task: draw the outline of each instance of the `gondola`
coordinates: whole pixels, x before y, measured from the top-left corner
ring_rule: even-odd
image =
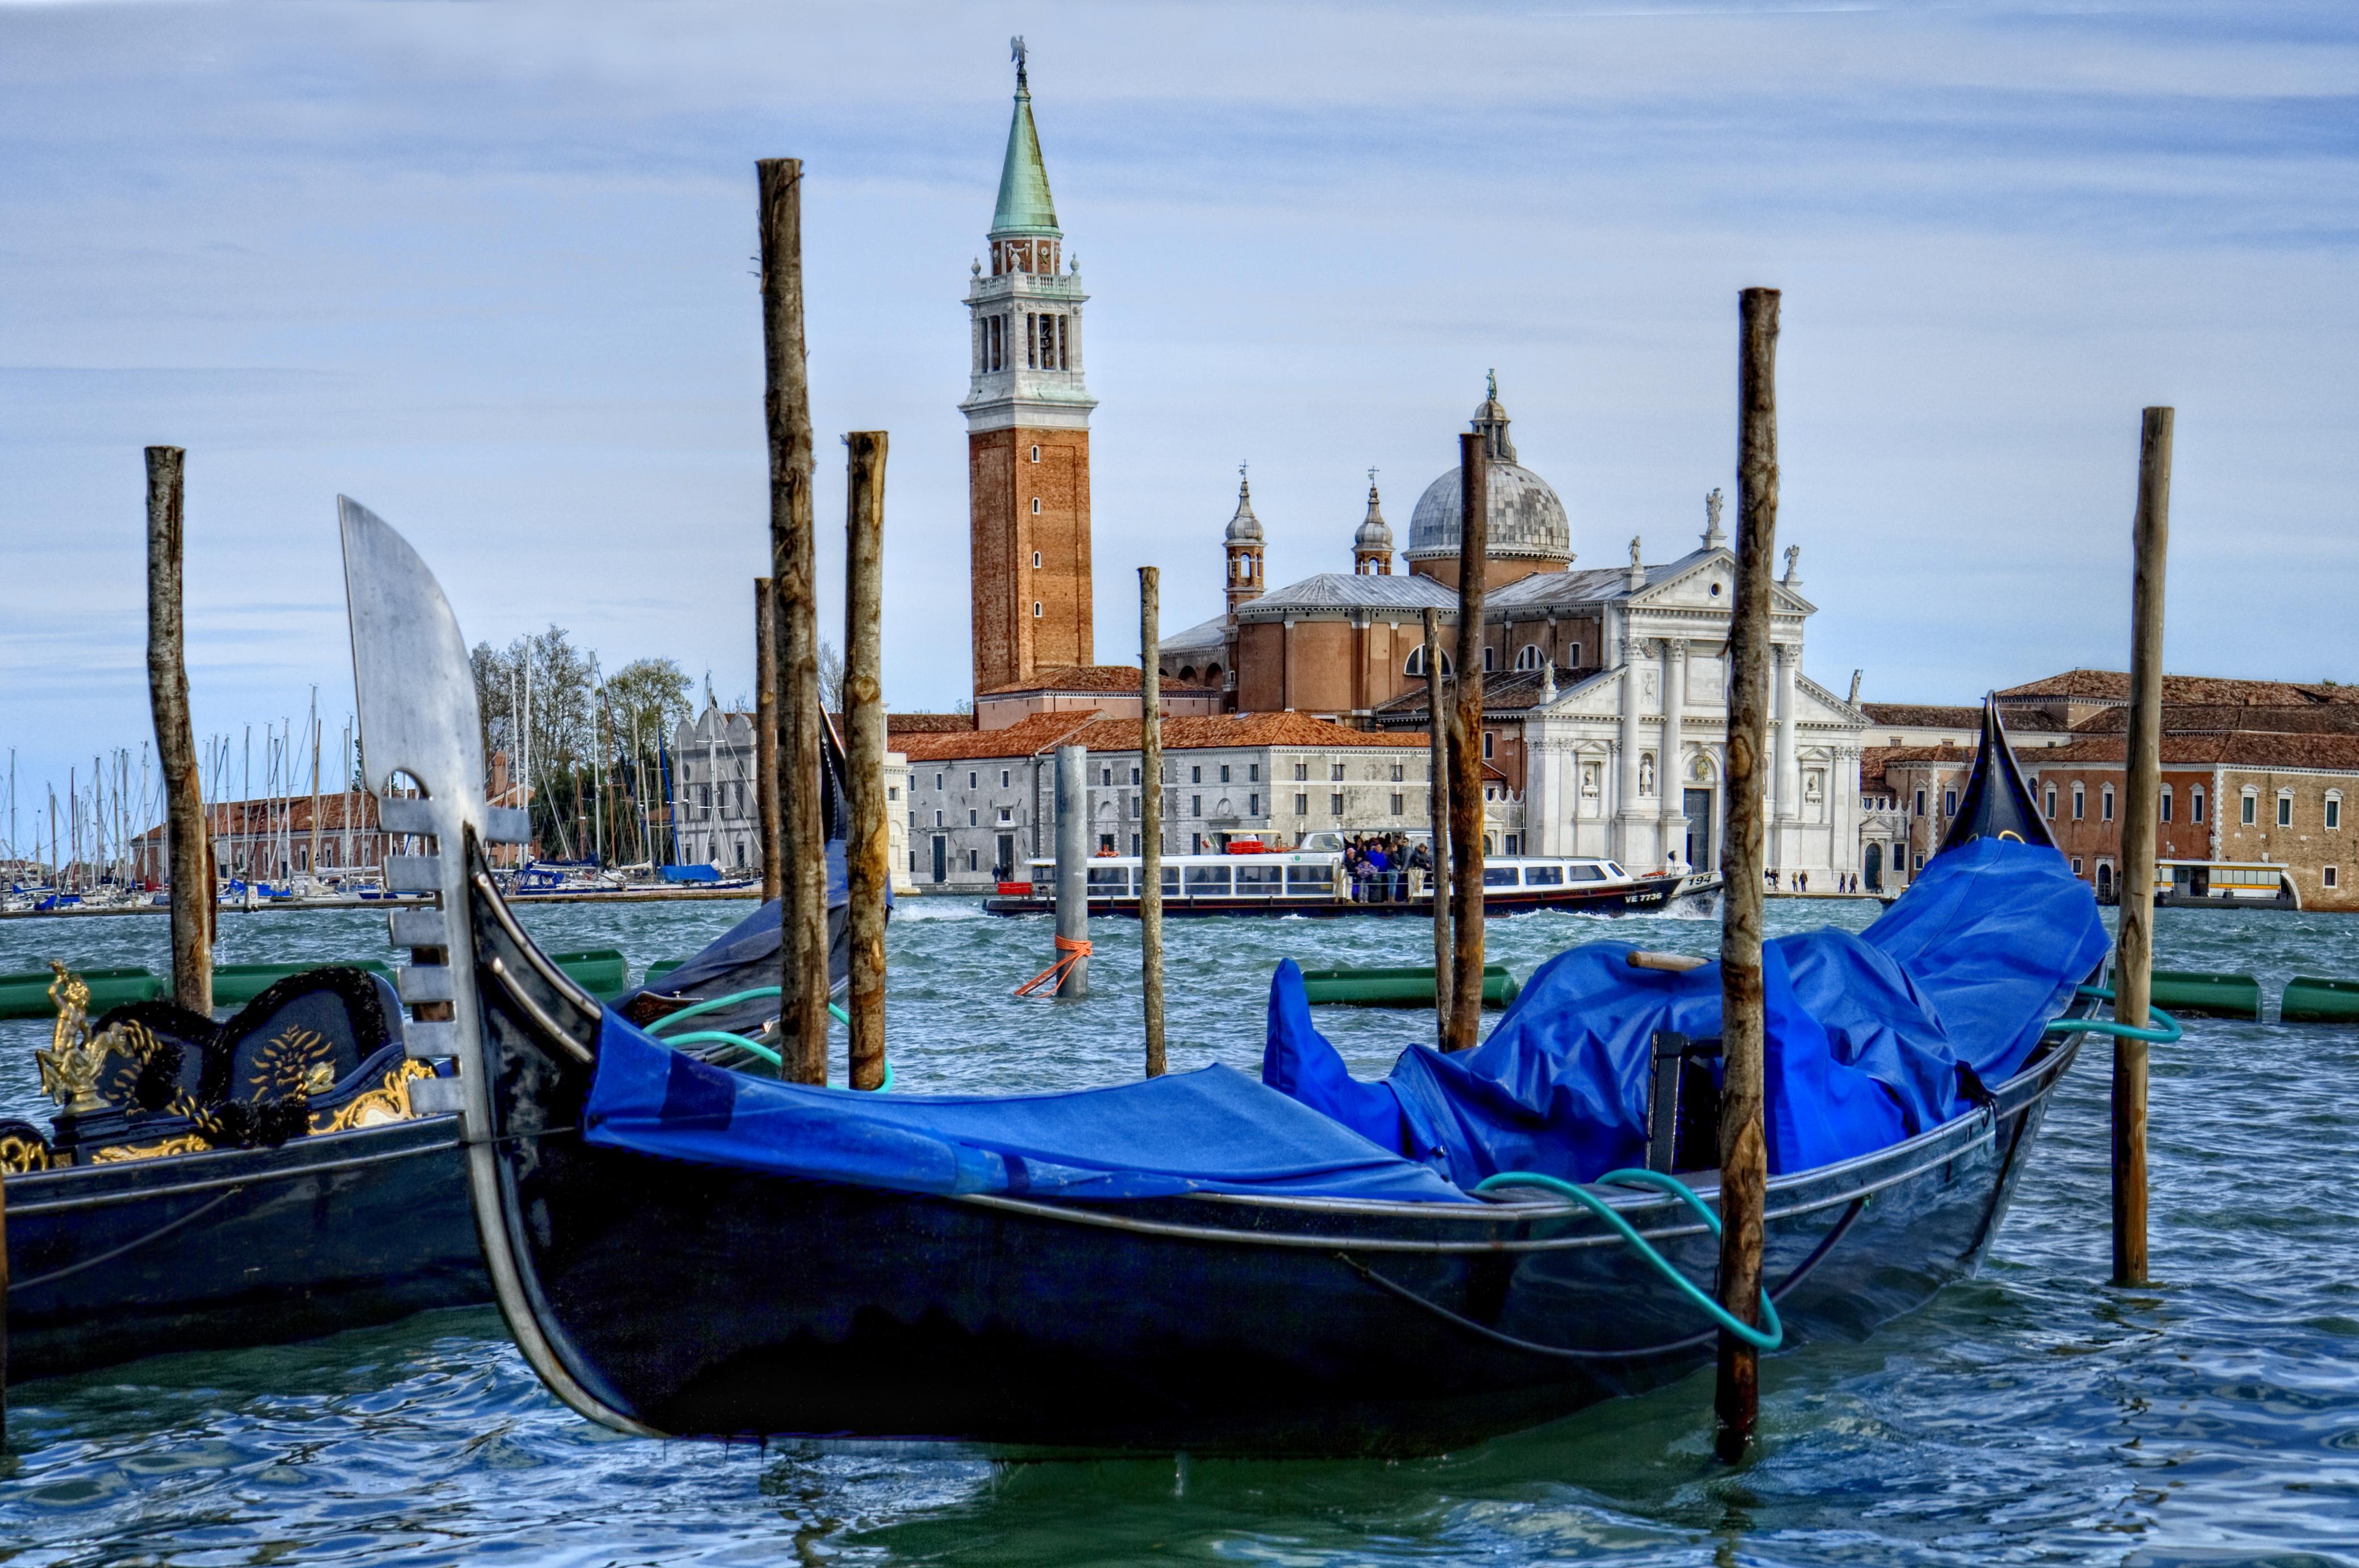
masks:
[[[1438,1452],[1682,1377],[1712,1359],[1717,1331],[1591,1207],[1518,1189],[1478,1195],[1291,1098],[1221,1067],[1068,1095],[924,1099],[759,1082],[671,1053],[571,984],[518,928],[488,873],[473,802],[458,790],[439,798],[451,978],[472,1194],[501,1308],[526,1359],[564,1403],[612,1429],[645,1434],[972,1444],[992,1451],[1384,1454]],[[2078,967],[2060,985],[2070,1007],[2026,1020],[2019,1066],[1986,1087],[1960,1076],[1972,1108],[1886,1148],[1771,1177],[1765,1275],[1789,1342],[1861,1335],[1973,1269],[1986,1249],[2094,1001],[2074,992]],[[380,521],[346,515],[357,672],[373,768],[405,768],[432,787],[437,737],[473,733],[463,643],[425,565]],[[1711,1042],[1656,1040],[1681,1063],[1647,1103],[1646,1163],[1711,1199],[1714,1095],[1688,1090],[1687,1058]],[[1680,1192],[1613,1188],[1602,1204],[1689,1279],[1709,1279],[1717,1245]],[[1978,815],[1952,839],[2017,837],[2038,824],[2003,752],[1985,737]],[[371,625],[430,623],[398,656],[374,644]]]

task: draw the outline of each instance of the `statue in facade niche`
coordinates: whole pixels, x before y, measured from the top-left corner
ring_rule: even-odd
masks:
[[[1650,796],[1656,793],[1655,763],[1651,754],[1642,754],[1640,764],[1639,791],[1642,796]]]

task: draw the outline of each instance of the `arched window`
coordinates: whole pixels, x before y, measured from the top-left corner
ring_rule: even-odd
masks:
[[[1514,668],[1518,670],[1533,670],[1540,669],[1544,661],[1541,648],[1537,644],[1527,644],[1517,652]]]
[[[2339,831],[2342,801],[2342,796],[2340,790],[2329,790],[2325,796],[2323,805],[2323,827],[2329,831]]]
[[[2172,822],[2174,811],[2173,788],[2167,784],[2161,787],[2158,804],[2159,808],[2159,820],[2166,823]]]
[[[2205,794],[2201,787],[2196,786],[2190,788],[2190,822],[2200,824],[2205,821]]]
[[[1412,649],[1404,667],[1406,675],[1421,678],[1427,674],[1424,646],[1420,644]],[[1441,673],[1446,680],[1454,673],[1453,660],[1447,649],[1440,651]]]
[[[2056,815],[2058,796],[2056,788],[2052,783],[2046,787],[2044,793],[2044,814],[2047,820],[2053,821]]]
[[[1217,661],[1207,665],[1205,671],[1205,680],[1207,683],[1216,685],[1221,682],[1223,672],[1222,667]]]
[[[1191,683],[1195,682],[1198,673],[1195,667],[1191,665],[1183,665],[1179,671],[1179,678],[1182,682]]]
[[[2076,821],[2083,820],[2085,813],[2085,796],[2083,784],[2075,780],[2071,791],[2072,799],[2071,820]]]

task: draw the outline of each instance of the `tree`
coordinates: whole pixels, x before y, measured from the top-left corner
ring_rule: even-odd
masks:
[[[832,644],[822,639],[818,648],[817,670],[821,707],[825,712],[841,714],[843,711],[844,660],[839,650]]]
[[[641,751],[652,751],[659,739],[667,747],[677,726],[690,716],[691,679],[670,659],[641,659],[627,664],[606,679],[605,695],[612,709],[617,748],[627,753],[635,737]]]

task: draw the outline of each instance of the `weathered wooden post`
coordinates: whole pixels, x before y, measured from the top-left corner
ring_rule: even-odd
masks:
[[[757,161],[761,227],[761,278],[766,359],[766,422],[769,451],[772,576],[777,589],[777,699],[781,733],[776,786],[780,800],[782,1077],[809,1083],[825,1083],[830,989],[817,626],[812,474],[814,462],[807,374],[799,214],[800,160],[782,158]]]
[[[1087,996],[1089,944],[1086,748],[1076,745],[1058,746],[1055,757],[1056,849],[1056,957],[1064,969],[1055,994],[1060,998],[1082,998]]]
[[[776,631],[777,597],[773,579],[766,576],[755,578],[756,659],[756,768],[761,842],[761,898],[766,902],[781,897],[781,811],[778,772],[777,652]]]
[[[1764,901],[1766,750],[1771,674],[1772,565],[1778,490],[1774,372],[1780,295],[1776,289],[1747,289],[1741,292],[1739,484],[1736,563],[1729,641],[1731,670],[1726,747],[1726,833],[1722,945],[1723,1063],[1719,1133],[1723,1229],[1719,1272],[1720,1302],[1732,1316],[1748,1324],[1758,1323],[1766,1173],[1763,1082],[1766,1042],[1762,913]],[[1754,1429],[1757,1410],[1758,1351],[1723,1329],[1719,1337],[1716,1452],[1725,1463],[1742,1458]]]
[[[1430,860],[1437,1039],[1447,1042],[1453,1010],[1451,985],[1454,962],[1448,900],[1451,847],[1448,724],[1443,706],[1442,653],[1437,609],[1430,606],[1423,611],[1424,651],[1430,726],[1429,744]]]
[[[1462,523],[1454,705],[1449,725],[1451,887],[1453,911],[1450,1024],[1441,1048],[1453,1051],[1472,1047],[1478,1040],[1485,945],[1484,923],[1484,795],[1482,779],[1484,604],[1487,560],[1487,437],[1471,431],[1461,435]]]
[[[1141,604],[1141,745],[1142,770],[1140,895],[1139,907],[1147,1076],[1162,1075],[1167,1069],[1164,1010],[1161,867],[1161,741],[1159,699],[1159,570],[1154,566],[1139,567]]]
[[[889,440],[884,431],[856,431],[847,436],[848,468],[845,655],[843,677],[850,822],[846,849],[848,888],[850,1083],[854,1090],[880,1089],[886,1074],[886,931],[890,856],[885,769],[886,723],[882,690],[881,612],[885,471]]]
[[[2123,849],[2114,981],[2115,1020],[2138,1027],[2148,1025],[2151,991],[2152,917],[2158,844],[2165,584],[2174,409],[2154,406],[2143,413],[2134,547],[2133,622],[2122,844]],[[2148,1188],[2147,1136],[2149,1046],[2145,1040],[2115,1039],[2113,1054],[2111,1151],[2113,1283],[2143,1286],[2148,1279]]]
[[[188,683],[183,646],[184,448],[147,447],[148,636],[147,659],[152,713],[165,790],[174,1001],[200,1016],[210,1017],[212,1007],[212,929],[215,897],[209,869],[200,775],[190,716]]]

